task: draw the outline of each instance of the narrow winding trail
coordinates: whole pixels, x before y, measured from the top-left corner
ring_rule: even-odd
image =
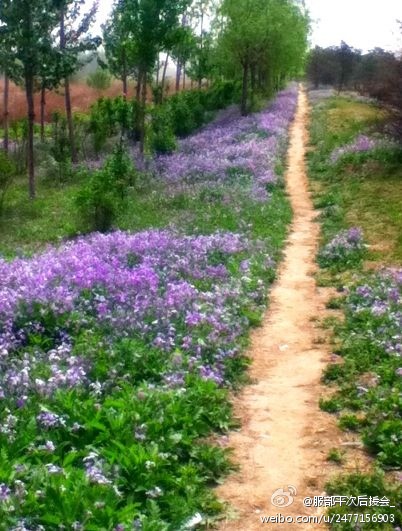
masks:
[[[239,472],[231,476],[217,491],[219,498],[228,502],[232,508],[232,514],[218,526],[220,530],[252,531],[266,527],[270,529],[326,529],[318,524],[261,524],[261,516],[273,516],[279,513],[285,516],[316,515],[317,509],[303,507],[303,498],[321,494],[330,466],[326,460],[329,448],[338,446],[339,434],[330,415],[320,412],[318,404],[319,398],[324,392],[319,380],[329,357],[327,347],[319,342],[313,318],[324,314],[326,293],[316,287],[313,277],[319,230],[309,193],[304,159],[306,151],[308,107],[305,93],[300,89],[297,114],[292,126],[286,180],[294,216],[283,263],[279,272],[279,277],[272,290],[270,307],[263,324],[253,335],[250,355],[253,360],[250,374],[254,384],[247,387],[235,400],[235,412],[242,422],[241,431],[230,434],[228,446],[234,448],[234,459],[240,466]],[[289,484],[297,488],[297,495],[290,506],[279,508],[271,504],[271,495],[279,488],[286,490]]]

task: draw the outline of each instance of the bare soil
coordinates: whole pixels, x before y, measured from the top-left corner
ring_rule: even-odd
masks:
[[[325,316],[325,302],[331,293],[316,286],[313,274],[316,270],[315,259],[319,235],[319,226],[314,220],[316,215],[309,194],[305,163],[307,136],[308,105],[305,93],[301,88],[296,117],[291,129],[286,180],[294,216],[283,261],[277,281],[272,290],[270,306],[262,326],[254,333],[249,354],[253,361],[250,375],[254,383],[243,390],[235,399],[235,411],[241,422],[241,430],[229,436],[228,446],[234,449],[234,461],[240,465],[239,472],[231,476],[217,490],[218,497],[228,503],[228,514],[218,527],[221,530],[253,531],[264,527],[260,517],[281,514],[285,516],[316,515],[318,510],[304,507],[303,498],[324,494],[324,484],[335,467],[326,460],[329,449],[345,444],[345,434],[341,434],[335,426],[337,420],[319,410],[319,398],[327,393],[320,381],[323,369],[331,359],[329,347],[322,339],[323,332],[317,328],[316,318]],[[278,489],[291,490],[287,486],[295,486],[297,493],[292,504],[286,507],[272,505],[271,496]],[[316,524],[272,524],[264,524],[270,529],[326,529]]]

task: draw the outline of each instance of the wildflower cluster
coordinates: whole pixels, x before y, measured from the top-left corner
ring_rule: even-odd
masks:
[[[269,199],[269,187],[276,184],[278,179],[275,170],[275,165],[283,154],[286,147],[287,129],[295,111],[296,101],[296,92],[294,87],[279,94],[274,103],[266,110],[256,115],[239,118],[235,116],[217,124],[212,123],[200,132],[180,142],[179,149],[175,154],[158,156],[154,162],[154,169],[164,182],[169,184],[171,193],[178,193],[188,189],[188,185],[195,186],[199,189],[220,190],[225,183],[235,184],[233,180],[248,179],[248,186],[243,188],[242,193],[236,188],[236,195],[246,192],[254,201],[264,202]],[[231,197],[229,190],[225,190],[227,198]]]
[[[347,230],[344,230],[340,232],[321,249],[318,256],[318,261],[321,267],[332,267],[343,268],[360,262],[364,254],[366,247],[363,238],[362,232],[360,228],[354,227]]]
[[[341,343],[341,352],[346,362],[341,366],[336,364],[327,368],[327,378],[338,379],[343,385],[336,397],[340,409],[352,411],[362,410],[359,420],[349,413],[340,419],[346,418],[348,427],[353,420],[354,429],[359,428],[363,431],[363,441],[383,465],[402,467],[402,448],[402,418],[400,410],[400,398],[402,391],[402,269],[388,269],[378,273],[372,274],[346,290],[345,307],[345,321],[337,332]]]
[[[335,164],[339,161],[344,157],[348,155],[359,153],[364,153],[369,152],[383,148],[389,148],[393,146],[392,142],[386,139],[382,138],[376,138],[370,137],[364,134],[360,134],[350,143],[337,148],[331,153],[330,158],[330,163]]]

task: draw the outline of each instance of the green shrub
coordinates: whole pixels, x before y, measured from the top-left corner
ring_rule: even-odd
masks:
[[[0,216],[4,206],[5,197],[8,190],[16,173],[16,169],[14,164],[4,152],[0,150]]]
[[[176,149],[177,145],[172,126],[172,118],[170,109],[167,105],[156,107],[152,110],[151,117],[151,123],[149,131],[149,146],[152,152],[159,153],[171,153]]]
[[[237,82],[230,81],[225,81],[221,82],[217,82],[207,91],[205,105],[207,109],[212,110],[218,110],[223,108],[231,104],[239,101],[240,92],[240,88]]]
[[[191,107],[184,96],[184,93],[178,93],[168,99],[171,112],[173,130],[176,136],[182,137],[188,135],[196,128],[196,124]]]
[[[140,106],[136,100],[129,101],[120,96],[115,98],[101,98],[94,104],[91,107],[89,122],[89,130],[93,137],[94,148],[96,153],[100,153],[105,146],[107,139],[119,134],[126,135],[135,140],[139,140],[139,126]]]
[[[369,500],[374,498],[390,500],[388,504],[367,504],[353,507],[353,514],[358,515],[350,519],[351,507],[345,502],[342,506],[338,504],[329,510],[329,516],[333,518],[329,529],[336,531],[354,531],[358,529],[370,531],[392,531],[400,528],[402,521],[402,488],[400,484],[392,485],[382,472],[376,470],[369,474],[357,472],[333,478],[326,486],[326,490],[330,496],[341,494],[349,498],[361,496]]]
[[[113,154],[107,160],[103,168],[88,175],[86,182],[77,195],[75,201],[81,223],[83,224],[85,230],[91,231],[95,230],[104,232],[110,229],[117,216],[124,206],[124,200],[127,188],[135,183],[135,170],[126,152],[121,144],[115,150]]]
[[[69,136],[66,117],[61,114],[61,113],[57,111],[52,114],[52,129],[50,149],[51,153],[54,159],[58,162],[64,162],[70,158],[70,152],[71,154]]]
[[[99,90],[105,90],[109,88],[111,84],[111,79],[112,79],[111,75],[109,71],[101,68],[98,68],[96,71],[88,75],[87,80],[87,85],[92,88]]]

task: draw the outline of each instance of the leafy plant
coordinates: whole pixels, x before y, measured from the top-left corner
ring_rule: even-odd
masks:
[[[109,88],[111,84],[111,74],[107,70],[102,68],[99,68],[93,72],[94,73],[89,74],[86,81],[88,86],[94,88],[98,90],[105,90]]]
[[[174,151],[177,146],[175,137],[172,126],[172,119],[169,107],[163,106],[165,107],[157,107],[152,110],[151,117],[151,121],[149,135],[149,143],[151,151],[157,153],[170,153]]]
[[[135,170],[121,143],[115,150],[113,154],[108,158],[103,168],[88,175],[86,182],[77,195],[76,200],[76,204],[81,219],[87,230],[97,230],[103,232],[109,230],[123,207],[125,195],[128,186],[133,186],[135,178]]]
[[[4,152],[0,151],[0,214],[1,216],[4,207],[4,203],[7,192],[9,188],[16,173],[16,169],[14,164]]]

